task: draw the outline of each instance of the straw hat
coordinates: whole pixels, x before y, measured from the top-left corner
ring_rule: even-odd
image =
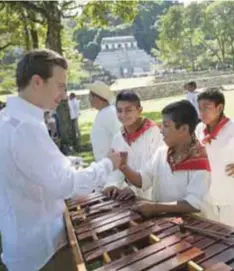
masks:
[[[105,82],[100,81],[96,81],[92,84],[87,84],[86,87],[88,89],[93,93],[108,101],[110,104],[114,97],[114,95],[109,86],[104,83]]]

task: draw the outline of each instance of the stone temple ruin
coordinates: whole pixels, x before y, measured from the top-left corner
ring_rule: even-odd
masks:
[[[155,60],[143,50],[138,48],[137,43],[134,36],[117,36],[115,37],[107,37],[102,39],[101,44],[101,50],[97,56],[94,63],[101,66],[107,70],[112,74],[118,78],[125,77],[136,77],[145,75],[149,74],[152,68],[152,64],[154,64]]]

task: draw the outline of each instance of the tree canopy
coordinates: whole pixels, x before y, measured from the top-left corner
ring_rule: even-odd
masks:
[[[177,67],[183,67],[192,70],[203,69],[214,66],[218,64],[225,66],[232,64],[233,68],[234,66],[233,35],[234,37],[234,2],[230,1],[212,1],[214,2],[202,3],[201,4],[193,3],[188,6],[177,5],[170,7],[166,13],[160,19],[159,39],[156,41],[159,49],[156,53],[158,57],[162,60],[164,64]]]

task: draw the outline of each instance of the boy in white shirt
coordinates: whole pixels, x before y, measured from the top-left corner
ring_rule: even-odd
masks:
[[[199,124],[196,130],[197,137],[206,148],[211,167],[211,185],[208,197],[207,198],[207,205],[203,212],[208,218],[216,220],[231,226],[234,226],[234,199],[233,195],[234,187],[234,127],[234,122],[224,115],[225,98],[224,95],[219,88],[208,88],[198,96],[199,109],[202,123]]]
[[[116,108],[118,117],[123,126],[116,135],[113,141],[112,146],[113,149],[126,153],[128,164],[135,170],[142,168],[146,161],[152,158],[162,141],[160,130],[155,122],[151,120],[142,117],[142,109],[140,98],[137,94],[132,91],[121,91],[116,98]],[[107,186],[104,191],[105,194],[113,199],[119,196],[124,199],[128,199],[131,195],[131,189],[139,196],[147,199],[151,199],[152,189],[144,191],[133,186],[125,180],[125,176],[119,169],[110,174]]]
[[[72,133],[74,145],[77,151],[79,150],[79,144],[78,140],[80,139],[80,132],[78,124],[78,120],[80,112],[80,100],[77,99],[75,93],[71,93],[69,96],[68,102],[70,117],[72,125]]]
[[[209,164],[205,150],[195,137],[194,133],[198,118],[195,108],[187,100],[183,100],[171,104],[165,107],[162,111],[163,122],[162,125],[162,132],[163,138],[167,146],[160,148],[156,153],[152,160],[147,163],[146,166],[138,171],[135,171],[126,164],[119,167],[132,184],[144,190],[153,186],[152,197],[152,201],[144,201],[133,208],[136,211],[147,217],[151,217],[158,214],[165,213],[181,213],[196,212],[201,210],[203,198],[208,191],[210,178],[210,169]]]
[[[197,99],[199,92],[197,90],[197,86],[196,82],[192,81],[190,82],[186,84],[185,84],[184,88],[187,90],[186,99],[193,105],[197,112],[197,113],[199,117],[199,111]]]

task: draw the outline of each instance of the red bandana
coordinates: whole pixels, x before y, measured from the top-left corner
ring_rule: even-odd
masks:
[[[213,131],[210,134],[207,127],[205,128],[203,132],[205,136],[203,140],[202,139],[202,144],[210,143],[208,144],[210,144],[212,140],[216,139],[217,136],[220,131],[229,120],[230,119],[224,116],[220,121],[215,127]]]
[[[196,140],[197,141],[193,142],[188,151],[183,154],[179,162],[176,162],[173,157],[174,150],[171,148],[168,149],[167,158],[167,160],[170,166],[172,171],[189,170],[204,170],[211,171],[210,166],[205,148]]]
[[[147,119],[145,119],[140,127],[135,132],[128,134],[130,133],[127,133],[126,129],[123,128],[122,133],[123,136],[126,142],[130,145],[135,141],[149,129],[157,125],[154,121]]]

